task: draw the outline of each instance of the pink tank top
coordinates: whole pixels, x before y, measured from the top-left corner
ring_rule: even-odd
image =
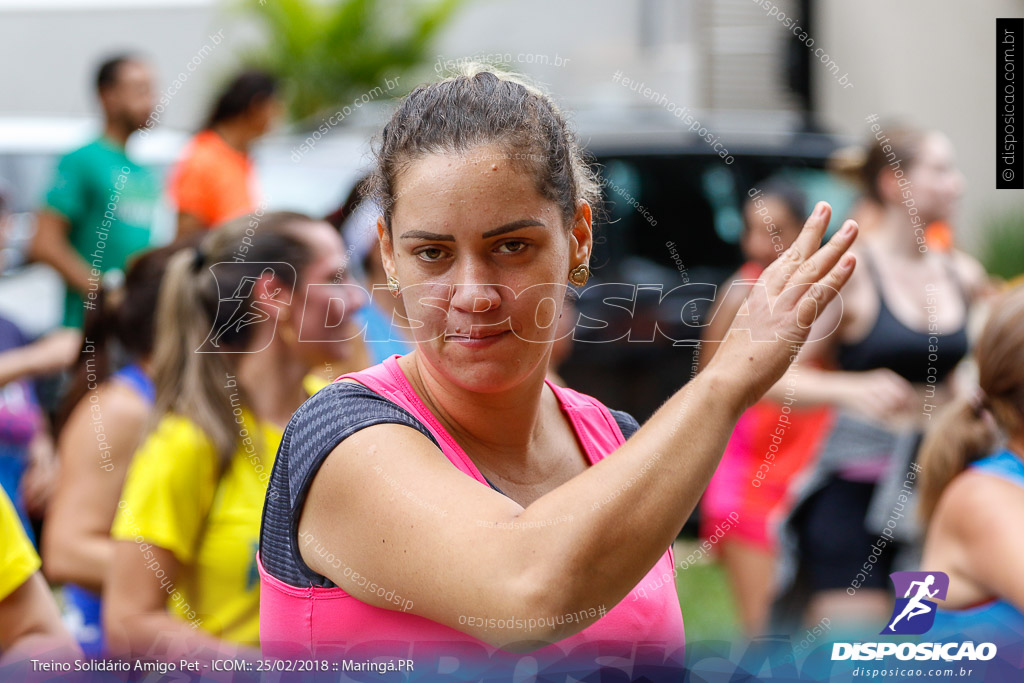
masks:
[[[379,657],[413,660],[417,676],[431,666],[441,667],[436,674],[446,674],[445,666],[457,666],[460,674],[476,675],[496,667],[514,666],[517,658],[533,657],[541,668],[581,670],[614,664],[627,672],[642,670],[681,671],[684,645],[684,627],[674,579],[674,558],[670,547],[634,590],[596,622],[575,635],[528,654],[509,654],[459,631],[411,613],[385,609],[366,604],[338,587],[295,587],[269,575],[259,563],[261,582],[260,628],[264,656],[363,659]],[[353,379],[405,409],[422,422],[433,435],[452,465],[484,486],[490,486],[471,460],[418,398],[398,364],[396,355],[369,369],[339,377]],[[596,463],[624,442],[621,431],[607,408],[591,397],[548,383],[569,419],[591,464]]]

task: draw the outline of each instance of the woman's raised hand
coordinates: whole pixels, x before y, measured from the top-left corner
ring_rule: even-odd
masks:
[[[812,325],[824,309],[839,293],[853,272],[855,261],[853,255],[846,253],[859,231],[854,221],[849,221],[823,246],[819,247],[831,216],[831,207],[825,202],[819,202],[792,246],[780,255],[762,274],[747,296],[712,364],[717,365],[735,378],[747,405],[756,401],[786,372],[802,344],[807,340]]]

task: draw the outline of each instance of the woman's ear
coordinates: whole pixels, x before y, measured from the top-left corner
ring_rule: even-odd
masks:
[[[397,278],[397,273],[395,269],[393,245],[390,234],[387,229],[384,217],[382,215],[378,217],[377,224],[378,239],[382,263],[386,275]]]
[[[592,217],[592,210],[588,202],[580,202],[574,215],[573,224],[570,235],[570,256],[571,268],[581,264],[589,264],[593,246]]]
[[[898,202],[900,197],[901,191],[898,183],[898,179],[895,174],[891,169],[886,168],[881,171],[874,181],[879,195],[886,201],[893,202]]]

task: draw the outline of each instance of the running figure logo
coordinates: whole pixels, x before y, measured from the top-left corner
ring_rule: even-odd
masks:
[[[214,323],[204,342],[196,349],[196,353],[254,353],[263,349],[253,349],[246,351],[228,350],[233,339],[237,338],[245,327],[271,320],[275,327],[280,309],[291,303],[291,293],[279,286],[259,294],[255,293],[256,284],[262,279],[268,279],[285,270],[289,271],[293,283],[295,279],[295,270],[289,263],[251,263],[221,262],[210,266],[218,288],[218,303]]]
[[[945,600],[947,594],[949,582],[948,576],[942,572],[906,571],[908,572],[894,572],[890,576],[895,588],[896,598],[891,620],[881,634],[886,635],[896,634],[917,635],[925,633],[932,627],[935,618],[936,604],[931,599]]]

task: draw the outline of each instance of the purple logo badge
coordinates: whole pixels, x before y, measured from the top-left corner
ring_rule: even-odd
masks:
[[[930,599],[945,600],[949,585],[949,577],[944,572],[906,571],[889,574],[895,589],[895,605],[889,622],[880,634],[885,635],[899,634],[910,635],[919,635],[928,631],[933,626],[937,604]]]

